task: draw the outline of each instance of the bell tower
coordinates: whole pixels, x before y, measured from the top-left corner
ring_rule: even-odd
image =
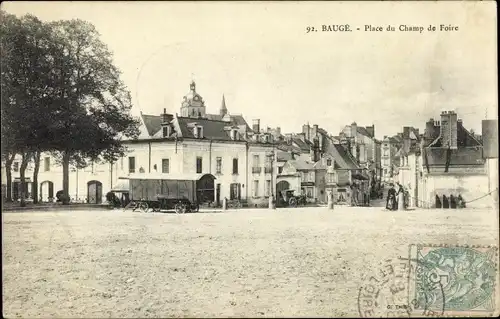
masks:
[[[180,111],[182,117],[203,118],[206,116],[206,109],[203,98],[196,91],[196,84],[193,80],[190,85],[190,89],[189,93],[184,96],[181,106],[181,113]]]

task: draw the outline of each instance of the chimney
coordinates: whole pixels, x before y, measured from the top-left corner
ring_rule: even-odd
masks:
[[[309,124],[304,124],[302,127],[302,133],[304,134],[305,138],[309,140],[310,138],[310,128]]]
[[[434,119],[432,118],[430,118],[430,120],[426,122],[426,127],[424,131],[424,138],[427,140],[429,140],[433,139],[435,126]]]
[[[445,111],[441,113],[441,122],[440,133],[442,140],[442,146],[445,147],[450,146],[450,148],[455,149],[457,148],[457,134],[458,130],[457,128],[458,122],[458,118],[457,114],[453,111]]]
[[[161,115],[162,120],[162,124],[166,124],[170,123],[173,119],[173,115],[171,114],[166,113],[166,108],[164,108],[163,113]]]
[[[312,129],[312,133],[310,137],[311,141],[313,139],[317,136],[318,130],[318,125],[314,124]]]
[[[253,121],[252,130],[257,134],[261,133],[260,132],[260,119],[254,119]]]
[[[351,137],[355,140],[353,141],[357,142],[357,137],[356,139],[357,133],[357,123],[355,122],[354,121],[351,125]]]
[[[278,136],[281,135],[281,128],[279,127],[276,128],[276,133]]]

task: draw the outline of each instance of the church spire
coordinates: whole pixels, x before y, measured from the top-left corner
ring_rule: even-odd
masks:
[[[223,93],[221,108],[220,109],[220,114],[223,118],[228,112],[227,107],[226,108],[225,97]]]

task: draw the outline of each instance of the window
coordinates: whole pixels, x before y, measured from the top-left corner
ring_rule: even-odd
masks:
[[[384,169],[383,171],[385,176],[386,174],[387,176],[387,169]]]
[[[164,125],[166,126],[163,126],[162,131],[164,139],[165,137],[169,137],[170,135],[170,127],[168,125]]]
[[[258,189],[259,187],[259,182],[258,180],[254,180],[253,183],[253,197],[258,197],[259,195]]]
[[[331,159],[327,159],[327,166],[331,166],[332,164],[332,160]]]
[[[283,171],[283,167],[281,166],[282,167],[278,167],[278,172],[280,175]]]
[[[384,149],[383,151],[383,155],[385,156],[389,156],[389,150],[388,149]]]
[[[271,185],[271,181],[270,180],[266,180],[265,189],[265,196],[268,197],[270,196]]]
[[[193,129],[193,134],[195,138],[203,138],[203,127],[201,126],[195,126]]]
[[[196,160],[196,173],[202,173],[202,157],[197,157]]]
[[[221,174],[222,160],[222,158],[221,157],[217,157],[216,160],[216,174]]]
[[[326,176],[326,182],[329,183],[335,183],[335,174],[333,173],[327,173]]]
[[[13,162],[13,170],[14,172],[18,172],[19,170],[19,162],[15,161],[17,162]]]
[[[169,159],[162,159],[162,173],[169,173]]]
[[[253,167],[259,167],[260,165],[260,156],[258,155],[253,155]]]
[[[128,158],[129,160],[129,173],[135,173],[135,165],[136,167],[135,157],[130,157]]]
[[[234,130],[231,130],[231,139],[234,140],[238,140],[238,131],[236,129],[232,129]]]
[[[50,157],[45,157],[44,160],[44,171],[46,172],[50,171]]]
[[[238,158],[233,158],[233,166],[232,168],[233,174],[238,174]]]

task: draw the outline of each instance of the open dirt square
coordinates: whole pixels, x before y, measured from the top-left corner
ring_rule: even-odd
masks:
[[[364,277],[384,260],[408,255],[408,245],[412,243],[459,244],[498,244],[498,212],[491,210],[419,210],[403,212],[390,212],[380,208],[336,208],[332,211],[322,208],[263,210],[244,210],[222,213],[201,213],[184,215],[114,211],[95,211],[16,213],[3,213],[3,314],[7,317],[194,317],[243,316],[248,317],[303,316],[358,316],[358,291]]]

